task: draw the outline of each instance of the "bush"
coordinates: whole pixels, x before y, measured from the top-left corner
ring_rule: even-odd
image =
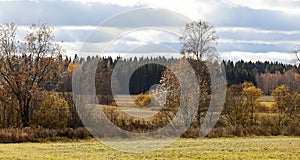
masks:
[[[0,143],[11,143],[30,142],[51,141],[72,140],[83,139],[87,139],[91,137],[90,133],[84,128],[79,128],[74,130],[69,128],[63,129],[55,129],[35,128],[22,128],[24,129],[18,128],[11,128],[7,129],[1,129],[0,132]]]
[[[150,104],[151,100],[151,98],[149,94],[141,94],[137,95],[134,99],[134,103],[139,106],[142,107],[144,107]]]
[[[270,112],[270,108],[266,105],[262,103],[256,103],[256,107],[255,107],[258,113],[269,113]]]
[[[244,127],[240,126],[232,127],[234,126],[223,127],[213,128],[211,132],[206,136],[212,138],[221,137],[231,137],[235,136],[239,137],[256,136],[299,136],[300,134],[300,130],[298,126],[297,125],[293,125],[282,127],[280,127],[275,125],[273,126],[250,126]]]
[[[41,126],[45,128],[64,128],[67,126],[70,115],[70,113],[68,103],[64,98],[59,98],[59,96],[53,93],[51,93],[46,98],[42,100],[38,109],[34,114],[35,125],[37,125]]]
[[[267,114],[263,113],[261,114],[260,114],[258,118],[259,124],[261,126],[273,126],[278,124],[278,115],[274,113],[272,114]]]
[[[152,117],[150,118],[143,118],[133,117],[127,114],[120,109],[120,108],[112,106],[103,106],[100,108],[96,109],[91,113],[89,118],[90,118],[91,122],[97,126],[101,126],[103,130],[102,134],[104,134],[105,130],[107,130],[110,125],[101,120],[101,116],[97,116],[99,115],[99,110],[102,110],[106,116],[107,119],[112,123],[118,127],[129,132],[139,133],[152,132],[157,130],[167,125],[175,116],[176,115],[171,112],[159,112]]]

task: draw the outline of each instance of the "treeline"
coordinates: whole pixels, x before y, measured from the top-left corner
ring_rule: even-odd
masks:
[[[127,59],[122,59],[120,56],[115,59],[108,57],[94,57],[78,58],[76,54],[74,58],[71,62],[69,57],[69,63],[67,69],[68,74],[65,74],[63,80],[63,84],[60,91],[65,91],[69,92],[72,91],[71,79],[74,63],[78,65],[83,68],[86,68],[91,61],[97,61],[98,63],[96,71],[95,80],[96,93],[100,95],[104,95],[111,94],[111,81],[113,81],[114,87],[118,94],[129,94],[125,91],[129,91],[130,94],[135,94],[144,93],[148,91],[154,84],[159,84],[163,70],[166,68],[164,65],[170,65],[178,60],[173,58],[157,57],[158,58],[141,57],[139,58],[135,57]],[[113,71],[115,73],[113,77],[112,75]]]
[[[69,65],[72,66],[73,62],[76,59],[83,67],[90,61],[96,58],[100,60],[98,65],[97,72],[96,72],[96,87],[99,94],[106,94],[111,92],[106,90],[106,92],[103,90],[103,86],[110,86],[109,82],[106,83],[104,81],[110,81],[113,69],[117,76],[114,79],[117,85],[116,87],[120,87],[118,90],[119,94],[126,94],[124,91],[128,90],[124,88],[128,87],[124,79],[129,79],[129,94],[138,94],[147,92],[153,84],[159,84],[163,71],[166,67],[160,64],[170,65],[178,60],[174,58],[165,58],[166,57],[148,58],[148,57],[140,57],[140,58],[135,57],[130,59],[123,59],[120,57],[113,59],[111,57],[90,57],[78,59],[77,55],[75,55],[75,59],[73,61],[70,61],[71,58],[69,58]],[[300,72],[300,66],[297,65],[285,64],[279,62],[251,62],[240,61],[234,63],[233,61],[223,61],[226,73],[227,85],[238,84],[247,81],[247,82],[252,82],[256,86],[262,89],[264,94],[270,95],[272,90],[282,84],[288,84],[293,91],[299,91],[299,88],[294,85],[297,84],[298,76]],[[65,78],[64,86],[66,86],[65,91],[71,91],[71,86],[69,82],[72,78]],[[137,67],[138,64],[147,64]],[[117,68],[114,67],[118,64]],[[105,83],[105,85],[99,87]],[[134,73],[131,75],[129,73]],[[292,81],[295,82],[292,84]]]
[[[274,73],[267,72],[267,73],[262,74],[258,74],[256,77],[257,87],[261,88],[263,91],[265,95],[271,95],[272,91],[277,87],[281,85],[287,85],[290,89],[291,92],[299,92],[300,90],[300,85],[299,87],[300,81],[300,76],[296,69],[291,69],[293,70],[284,71],[284,73],[281,73],[278,71]]]
[[[258,83],[257,79],[257,75],[270,74],[283,74],[288,71],[292,70],[296,73],[300,73],[300,66],[298,65],[285,64],[277,62],[267,62],[269,61],[261,62],[260,61],[254,62],[246,62],[242,60],[241,61],[237,61],[235,64],[233,61],[223,61],[226,71],[227,80],[228,86],[235,84],[243,83],[245,81],[251,82],[255,85],[257,86],[260,81]]]

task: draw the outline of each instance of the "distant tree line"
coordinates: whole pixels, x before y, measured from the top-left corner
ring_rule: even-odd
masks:
[[[167,64],[171,64],[177,61],[175,58],[171,58],[159,57],[156,58],[142,57],[139,58],[135,57],[128,59],[122,59],[120,56],[115,59],[108,57],[94,57],[82,58],[78,59],[77,54],[75,60],[69,61],[67,72],[63,78],[63,84],[60,89],[60,91],[65,91],[69,92],[73,90],[72,89],[71,82],[74,63],[76,60],[83,69],[91,61],[97,59],[98,63],[95,76],[96,84],[96,93],[102,95],[106,95],[111,93],[111,83],[112,72],[115,72],[116,77],[112,80],[115,82],[116,86],[112,86],[116,88],[118,94],[125,94],[126,88],[124,88],[129,86],[129,90],[130,94],[135,94],[144,93],[148,91],[154,84],[159,84],[163,70],[167,67],[163,66],[158,63]],[[124,79],[129,78],[129,84],[125,84]],[[135,67],[140,64],[145,64],[139,67]],[[118,64],[117,68],[114,67]],[[134,73],[131,75],[128,73]]]
[[[252,61],[247,62],[240,60],[235,63],[232,61],[223,61],[223,62],[225,66],[228,85],[229,86],[233,84],[237,84],[242,83],[245,81],[251,82],[255,85],[257,85],[257,75],[268,74],[266,73],[275,74],[283,74],[288,71],[292,70],[296,72],[296,73],[300,73],[300,66],[298,65],[285,64],[278,62],[271,62],[267,61],[263,62],[258,61],[256,62],[250,62]]]
[[[120,57],[113,59],[110,57],[89,57],[87,58],[80,58],[79,63],[83,65],[83,66],[91,60],[95,58],[99,59],[99,62],[96,74],[96,86],[98,94],[106,94],[111,92],[104,89],[110,87],[110,78],[116,64],[119,62],[119,67],[113,72],[117,72],[115,82],[116,80],[119,88],[119,94],[124,94],[125,88],[121,87],[128,87],[128,84],[123,83],[122,78],[130,76],[129,87],[130,94],[138,94],[147,92],[152,85],[160,83],[165,66],[158,64],[159,61],[165,64],[171,64],[177,61],[179,59],[160,57],[155,58],[143,57],[139,58],[135,57],[128,59],[123,59]],[[288,84],[291,89],[299,91],[300,89],[296,84],[299,79],[300,67],[299,65],[284,64],[279,62],[259,62],[261,61],[253,62],[246,62],[241,60],[236,62],[230,61],[223,61],[226,73],[227,85],[229,86],[242,83],[246,81],[251,82],[257,87],[261,88],[265,94],[270,95],[273,89],[282,84]],[[64,91],[71,91],[70,78],[71,74],[67,74],[64,78]],[[134,71],[132,75],[127,74],[138,64],[145,64]],[[74,61],[69,59],[69,73]],[[76,55],[74,59],[78,58]]]

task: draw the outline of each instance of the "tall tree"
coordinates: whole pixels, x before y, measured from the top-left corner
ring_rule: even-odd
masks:
[[[250,117],[251,121],[251,125],[253,125],[255,123],[255,119],[254,115],[255,111],[256,101],[262,94],[262,93],[261,89],[257,88],[251,83],[249,83],[249,85],[245,85],[246,84],[247,84],[247,82],[243,82],[244,86],[245,86],[243,89],[242,94],[245,98],[245,107],[249,107],[250,109],[251,115]]]
[[[262,93],[261,89],[257,88],[252,84],[254,83],[247,82],[243,82],[245,83],[231,85],[227,90],[225,107],[223,112],[224,116],[223,116],[227,122],[234,126],[239,125],[245,126],[249,124],[253,125],[255,121],[254,122],[255,118],[254,116],[256,103],[257,98],[261,96],[263,94]]]
[[[300,112],[300,106],[299,104],[300,100],[300,96],[298,92],[291,93],[289,87],[285,84],[278,87],[272,92],[272,96],[274,96],[276,103],[277,108],[279,113],[278,116],[279,116],[278,123],[280,125],[285,125],[284,122],[285,120],[290,119],[295,120],[293,121],[298,120],[298,124],[299,124]]]
[[[54,43],[54,35],[51,28],[45,25],[37,26],[32,24],[24,40],[20,41],[18,40],[16,35],[17,27],[13,24],[5,24],[0,26],[0,73],[1,77],[0,84],[5,92],[10,94],[10,98],[17,101],[17,105],[16,109],[21,117],[22,125],[24,126],[28,126],[30,121],[31,112],[33,105],[42,94],[46,81],[52,81],[60,76],[58,64],[58,60],[57,59],[61,52],[60,46]]]
[[[290,100],[289,101],[288,96],[290,93],[289,89],[287,85],[282,85],[278,87],[272,92],[272,96],[275,98],[276,104],[279,114],[278,124],[281,125],[284,118],[285,118],[285,114],[287,113],[289,107],[288,104]]]
[[[248,108],[244,108],[243,105],[243,99],[242,94],[243,88],[241,84],[234,84],[227,88],[226,100],[224,109],[223,114],[223,118],[230,124],[234,126],[241,125],[246,125],[246,119],[248,116],[248,112],[244,111]]]
[[[207,22],[201,20],[197,22],[195,22],[187,23],[185,27],[184,31],[181,37],[180,38],[182,44],[181,53],[185,55],[188,55],[194,57],[198,60],[203,60],[201,59],[205,57],[203,56],[211,56],[211,53],[214,53],[216,50],[216,46],[218,38],[215,28]]]
[[[205,116],[208,106],[208,101],[210,98],[210,81],[208,69],[207,64],[204,60],[209,58],[215,54],[217,41],[218,37],[217,38],[216,32],[213,26],[209,25],[208,22],[202,21],[200,20],[199,22],[195,22],[187,23],[182,34],[180,38],[182,45],[181,50],[181,54],[185,55],[186,59],[192,67],[195,74],[197,78],[198,84],[192,84],[197,85],[200,89],[199,98],[198,96],[199,104],[197,109],[196,118],[193,126],[200,128],[201,124],[201,121]],[[177,103],[181,103],[179,99],[180,91],[180,87],[175,79],[177,78],[174,74],[170,73],[170,70],[166,70],[163,73],[161,82],[164,87],[169,89],[167,96],[168,105],[174,106],[173,102]],[[187,74],[186,70],[184,65],[179,65],[182,63],[178,63],[171,66],[172,69],[176,68],[175,71],[184,72],[182,73]],[[186,105],[187,112],[190,106]]]
[[[189,57],[190,59],[189,61],[195,72],[198,79],[200,89],[200,93],[199,98],[200,102],[197,113],[196,124],[197,127],[200,127],[201,123],[201,117],[204,117],[208,107],[208,100],[212,97],[208,96],[210,92],[210,84],[211,84],[207,66],[206,62],[203,60],[212,58],[215,54],[217,49],[216,48],[218,38],[215,28],[206,21],[199,20],[197,23],[196,21],[189,23],[187,23],[185,27],[182,35],[180,38],[182,45],[181,50],[181,54]],[[207,62],[210,63],[212,62]]]

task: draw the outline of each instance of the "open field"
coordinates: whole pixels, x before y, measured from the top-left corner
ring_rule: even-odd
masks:
[[[273,96],[262,96],[257,99],[257,100],[260,104],[265,105],[265,106],[270,108],[271,107],[275,105],[276,104],[275,100]]]
[[[144,118],[153,116],[159,111],[154,111],[146,108],[142,108],[126,107],[119,107],[122,111],[132,116],[137,117],[142,117],[140,118],[146,117]]]
[[[273,96],[262,96],[260,97],[256,100],[263,102],[274,102],[275,100]]]
[[[257,137],[251,138],[225,138],[207,139],[209,138],[201,139],[179,139],[172,145],[157,151],[140,154],[126,153],[114,150],[100,143],[94,139],[88,141],[70,142],[32,143],[6,144],[0,144],[0,159],[65,159],[63,160],[70,159],[300,159],[300,137]]]
[[[260,102],[260,104],[265,105],[267,107],[271,107],[275,105],[277,103],[275,102],[269,102],[265,101],[267,102]]]

